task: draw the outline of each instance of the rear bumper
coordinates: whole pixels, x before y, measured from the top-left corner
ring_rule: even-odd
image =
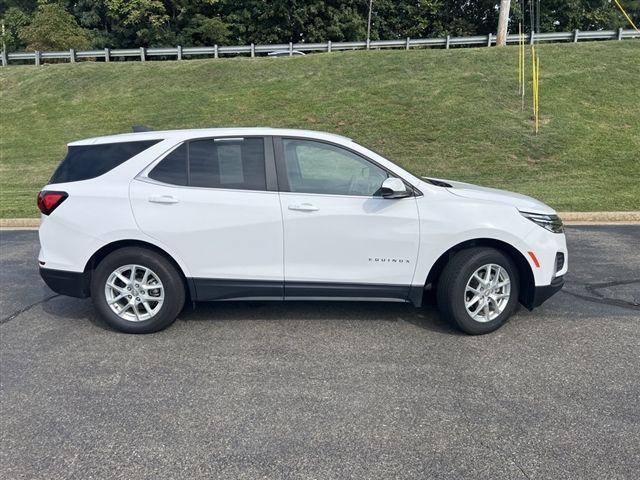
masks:
[[[89,296],[89,277],[87,273],[81,272],[74,272],[59,270],[40,268],[40,275],[50,289],[59,294],[81,298],[85,298]]]
[[[564,285],[564,277],[560,276],[553,279],[550,285],[546,286],[541,286],[535,287],[532,300],[530,304],[525,306],[530,309],[536,308],[541,305],[552,296],[562,289]]]

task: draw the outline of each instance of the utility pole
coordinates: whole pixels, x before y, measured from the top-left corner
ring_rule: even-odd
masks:
[[[509,18],[510,4],[510,0],[501,0],[500,3],[499,17],[498,24],[496,42],[496,46],[502,46],[506,45],[507,33],[508,22]]]
[[[2,67],[6,67],[8,60],[8,55],[6,50],[5,33],[5,25],[4,21],[1,22],[2,44],[2,51],[0,54],[0,63]]]
[[[372,14],[372,4],[373,0],[370,0],[369,3],[368,21],[367,28],[367,46],[369,45],[370,41],[371,18]]]

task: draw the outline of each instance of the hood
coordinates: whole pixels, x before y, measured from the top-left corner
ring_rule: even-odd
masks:
[[[511,205],[522,211],[534,213],[551,214],[557,213],[551,207],[531,197],[516,193],[498,189],[484,187],[461,182],[423,177],[424,181],[430,184],[444,188],[452,194],[464,198],[498,202],[505,204]]]

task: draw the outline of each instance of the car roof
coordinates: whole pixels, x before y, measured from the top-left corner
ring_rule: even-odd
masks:
[[[350,138],[335,134],[310,130],[258,127],[242,128],[234,127],[228,128],[184,129],[180,130],[149,131],[111,135],[89,138],[72,142],[67,145],[72,146],[76,146],[100,144],[152,140],[167,140],[184,141],[192,138],[215,137],[244,136],[287,136],[311,138],[315,139],[342,142],[352,142]]]

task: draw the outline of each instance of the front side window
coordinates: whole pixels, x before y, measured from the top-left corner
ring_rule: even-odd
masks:
[[[210,139],[190,141],[180,146],[164,158],[149,174],[149,178],[174,185],[185,185],[197,187],[238,189],[249,190],[266,190],[264,139],[260,138],[239,139]]]
[[[388,176],[386,171],[363,158],[347,150],[331,144],[309,140],[283,139],[283,146],[287,177],[291,192],[361,196],[370,196],[379,195],[382,183]]]

